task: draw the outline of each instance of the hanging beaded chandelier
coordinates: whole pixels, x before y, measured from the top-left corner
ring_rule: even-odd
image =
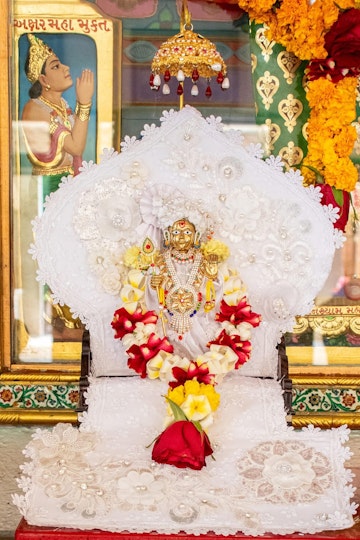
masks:
[[[230,86],[225,63],[220,54],[213,43],[201,35],[194,32],[191,22],[191,17],[187,7],[187,1],[184,0],[182,6],[181,32],[170,38],[161,45],[154,57],[151,66],[152,71],[149,82],[152,89],[158,91],[162,85],[163,95],[170,94],[169,80],[174,77],[178,80],[177,95],[182,97],[184,90],[184,78],[190,78],[192,82],[191,95],[196,97],[199,92],[198,81],[201,77],[207,80],[205,95],[210,98],[212,94],[210,83],[211,78],[215,76],[218,83],[224,91]],[[163,75],[163,84],[161,79]]]

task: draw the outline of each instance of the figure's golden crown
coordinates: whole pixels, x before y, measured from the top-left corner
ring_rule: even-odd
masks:
[[[42,40],[31,34],[28,34],[28,38],[30,43],[29,54],[29,61],[28,70],[26,74],[29,81],[33,84],[38,80],[41,73],[42,68],[45,62],[53,53],[52,49],[42,41]]]

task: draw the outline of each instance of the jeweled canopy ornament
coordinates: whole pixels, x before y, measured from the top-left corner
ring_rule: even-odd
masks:
[[[149,82],[151,88],[157,91],[161,88],[164,95],[170,94],[170,88],[169,84],[171,77],[175,77],[178,82],[177,95],[182,96],[184,91],[183,83],[186,78],[190,78],[192,82],[191,95],[196,97],[199,93],[198,84],[199,79],[203,78],[207,80],[205,95],[210,98],[212,94],[210,83],[211,77],[216,77],[216,81],[224,91],[229,88],[230,84],[227,75],[227,68],[223,59],[213,43],[203,36],[194,32],[191,22],[191,16],[187,8],[187,2],[184,0],[182,7],[181,31],[163,43],[158,50],[153,59],[151,67],[152,71]],[[160,77],[163,76],[163,83]]]

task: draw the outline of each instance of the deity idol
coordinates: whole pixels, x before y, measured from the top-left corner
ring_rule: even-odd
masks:
[[[164,330],[173,344],[178,353],[188,354],[195,356],[204,352],[206,345],[219,329],[214,319],[216,310],[219,306],[222,295],[222,287],[218,269],[219,257],[214,253],[206,255],[200,250],[200,234],[188,219],[183,218],[176,221],[164,231],[165,249],[156,256],[149,280],[150,284],[146,292],[146,303],[149,309],[160,310],[165,324]]]

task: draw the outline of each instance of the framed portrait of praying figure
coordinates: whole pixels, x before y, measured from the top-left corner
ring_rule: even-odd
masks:
[[[166,93],[150,83],[152,61],[161,44],[179,32],[182,0],[10,0],[0,0],[0,79],[1,83],[0,152],[0,215],[1,225],[0,252],[0,422],[29,422],[76,421],[82,348],[83,326],[79,318],[71,314],[67,306],[56,303],[51,288],[40,280],[33,247],[36,224],[43,211],[46,201],[68,175],[75,179],[78,172],[99,162],[106,148],[120,152],[124,136],[140,138],[145,125],[159,125],[163,110],[176,109],[185,103],[197,107],[205,117],[221,118],[225,130],[240,130],[250,145],[262,145],[264,157],[279,153],[287,167],[299,167],[306,151],[306,123],[309,112],[305,92],[301,87],[305,66],[266,40],[262,28],[253,33],[246,13],[233,1],[187,0],[194,29],[214,43],[226,63],[230,87],[224,92],[220,84],[212,84],[210,95],[207,91],[208,80],[198,81],[198,95],[191,95],[190,79],[183,84],[187,93],[182,103],[177,93],[178,80],[170,80]],[[337,252],[331,274],[309,315],[298,317],[294,329],[285,336],[293,389],[293,423],[298,426],[311,421],[316,424],[344,422],[356,427],[360,426],[357,415],[360,410],[359,374],[360,362],[360,226],[356,218],[360,213],[360,196],[355,190],[346,232],[347,242]],[[80,146],[71,147],[67,133],[76,131],[81,123]],[[354,149],[354,162],[360,163],[360,143]]]
[[[121,36],[121,21],[113,22],[89,2],[41,2],[15,1],[2,3],[2,13],[6,13],[2,22],[2,43],[3,89],[9,88],[7,95],[2,94],[1,113],[1,148],[2,286],[0,413],[5,418],[19,416],[31,419],[36,406],[43,407],[45,420],[59,407],[74,417],[80,368],[83,326],[79,318],[73,317],[68,307],[55,302],[50,288],[37,280],[37,264],[29,251],[34,240],[33,223],[41,216],[47,199],[68,175],[76,177],[84,163],[97,163],[104,148],[113,148],[117,141],[120,122],[113,120],[119,110],[120,93],[117,78],[113,78],[113,65],[117,61]]]

